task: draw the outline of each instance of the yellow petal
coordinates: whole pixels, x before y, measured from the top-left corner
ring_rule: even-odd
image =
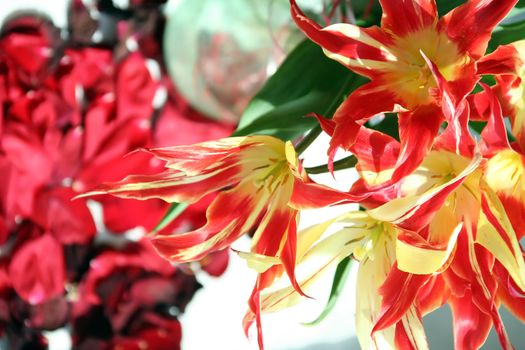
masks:
[[[417,315],[417,312],[414,306],[412,306],[401,320],[403,326],[408,337],[410,342],[414,349],[421,350],[425,350],[429,349],[428,343],[426,337],[423,325],[420,319]]]
[[[263,273],[264,272],[273,266],[281,263],[281,260],[277,257],[269,256],[248,252],[237,251],[238,256],[246,260],[248,267],[253,269],[259,273]]]
[[[433,249],[428,249],[411,245],[403,241],[398,239],[396,243],[396,253],[398,265],[398,268],[403,271],[414,274],[430,274],[439,270],[448,260],[455,246],[459,233],[463,227],[461,223],[456,226],[450,236],[447,246],[445,250]]]
[[[493,254],[498,261],[503,265],[519,288],[525,291],[525,264],[520,245],[516,237],[516,234],[506,214],[502,204],[492,190],[488,186],[484,186],[484,192],[487,196],[489,208],[492,213],[496,217],[504,232],[500,233],[489,221],[483,212],[480,215],[477,231],[476,242],[480,244]],[[503,238],[501,234],[507,235]],[[505,242],[510,242],[510,245]]]
[[[393,241],[385,237],[380,237],[376,245],[376,250],[382,253],[376,255],[373,260],[368,258],[361,261],[358,272],[356,298],[356,332],[361,348],[366,350],[371,349],[395,349],[395,327],[393,326],[374,333],[374,338],[372,339],[371,334],[374,326],[381,312],[381,298],[377,292],[385,280],[395,260],[395,251]]]

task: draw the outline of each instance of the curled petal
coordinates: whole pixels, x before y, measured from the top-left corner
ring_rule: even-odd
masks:
[[[396,244],[396,253],[399,270],[414,274],[430,274],[435,272],[442,268],[449,259],[455,247],[457,238],[462,228],[461,222],[450,234],[449,240],[445,249],[436,249],[436,247],[424,240],[415,241],[406,240],[415,235],[399,235]]]
[[[392,176],[391,183],[395,183],[405,176],[409,174],[418,167],[428,153],[439,130],[442,120],[440,111],[434,106],[423,106],[410,113],[400,113],[399,128],[401,143],[401,149],[400,154],[396,163],[396,168]]]

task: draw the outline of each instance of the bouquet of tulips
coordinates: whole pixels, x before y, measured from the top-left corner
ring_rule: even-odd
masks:
[[[141,199],[159,198],[174,204],[172,210],[179,210],[211,193],[218,194],[207,208],[205,225],[189,232],[151,235],[150,240],[159,255],[173,262],[197,261],[214,252],[224,250],[243,235],[251,235],[251,250],[237,253],[258,274],[244,322],[246,332],[254,322],[257,327],[259,348],[263,348],[263,314],[287,308],[304,300],[313,284],[323,274],[347,268],[351,259],[358,264],[356,291],[356,331],[362,349],[427,349],[428,345],[421,317],[448,303],[452,311],[455,349],[479,349],[493,326],[503,349],[513,349],[498,310],[502,304],[525,323],[525,260],[520,240],[525,232],[525,40],[523,0],[476,0],[439,2],[425,0],[331,1],[323,19],[328,22],[339,12],[343,23],[320,25],[321,20],[305,13],[295,0],[290,0],[291,18],[306,37],[245,109],[238,128],[231,137],[190,145],[144,149],[165,164],[162,173],[130,175],[117,182],[104,183],[85,195],[110,194],[118,197]],[[360,208],[298,232],[301,211],[356,202]],[[359,176],[346,193],[317,183],[309,177],[310,173],[333,172],[354,166]],[[301,154],[323,130],[331,137],[326,166],[303,168]],[[351,152],[350,156],[336,160],[338,149]],[[341,274],[336,274],[332,288],[339,283]]]

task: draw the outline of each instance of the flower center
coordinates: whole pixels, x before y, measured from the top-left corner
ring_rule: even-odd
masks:
[[[459,67],[465,63],[465,57],[460,54],[455,43],[449,40],[445,33],[439,32],[433,27],[428,27],[417,32],[410,33],[403,37],[397,38],[395,42],[395,46],[392,50],[394,54],[398,59],[398,64],[394,71],[385,74],[385,83],[390,84],[395,92],[404,102],[406,107],[410,109],[420,105],[428,104],[433,102],[433,98],[431,93],[431,89],[436,87],[436,83],[431,71],[421,53],[422,51],[437,67],[446,80],[453,80]]]

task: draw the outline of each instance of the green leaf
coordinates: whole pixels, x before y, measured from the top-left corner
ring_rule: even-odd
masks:
[[[496,27],[493,32],[492,37],[489,43],[489,51],[493,51],[500,45],[505,45],[518,40],[525,39],[525,18],[523,21],[515,23],[511,25],[500,26]]]
[[[326,316],[331,312],[335,305],[339,296],[341,293],[350,271],[351,263],[351,257],[347,257],[338,264],[335,272],[329,299],[324,309],[318,317],[313,321],[303,324],[309,326],[317,325],[318,324],[325,319]]]
[[[357,158],[353,155],[349,156],[333,162],[333,167],[334,171],[346,169],[354,167],[357,163]],[[306,167],[305,170],[308,174],[320,174],[329,173],[328,164],[323,164],[325,165],[321,165],[313,167]]]
[[[312,112],[326,114],[328,109],[335,104],[336,108],[350,89],[348,81],[357,76],[345,67],[338,63],[326,57],[320,48],[309,40],[305,40],[290,54],[277,71],[253,99],[243,113],[238,128],[232,136],[239,136],[255,134],[263,134],[275,136],[286,140],[296,138],[317,124],[316,120],[304,116]]]
[[[155,233],[161,230],[174,220],[181,214],[182,214],[187,207],[188,207],[188,203],[172,203],[170,207],[164,216],[154,229],[153,228],[152,232]]]
[[[516,7],[507,15],[497,27],[493,30],[491,39],[489,43],[488,52],[495,50],[500,45],[504,45],[518,40],[525,39],[525,7],[525,1],[520,1]]]
[[[440,17],[443,16],[453,9],[465,3],[465,0],[450,0],[448,1],[436,1],[437,5],[438,13]]]
[[[373,120],[371,120],[366,124],[368,128],[376,130],[386,134],[394,138],[399,141],[398,123],[398,119],[396,113],[385,113],[385,117],[381,121],[377,123],[373,123]]]

